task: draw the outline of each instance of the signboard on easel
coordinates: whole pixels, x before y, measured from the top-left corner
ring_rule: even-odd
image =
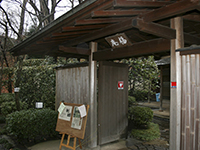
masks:
[[[89,105],[85,106],[81,104],[65,103],[61,103],[59,108],[58,110],[59,112],[57,121],[56,130],[57,131],[61,133],[63,133],[76,137],[80,139],[84,139],[85,132],[87,120],[87,116],[89,107]]]

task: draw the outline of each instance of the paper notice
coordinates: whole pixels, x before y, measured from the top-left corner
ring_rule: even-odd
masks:
[[[82,118],[86,116],[86,109],[85,105],[80,105],[82,106],[78,107],[81,117]]]
[[[66,120],[66,121],[70,121],[71,120],[72,106],[70,106],[64,105],[64,109],[63,109],[62,113],[59,113],[59,119]]]
[[[61,113],[62,113],[65,107],[66,106],[62,103],[61,103],[58,109],[58,112]]]
[[[79,129],[80,130],[82,126],[82,118],[80,117],[80,113],[78,107],[76,106],[75,105],[74,109],[72,121],[71,127],[77,129]]]

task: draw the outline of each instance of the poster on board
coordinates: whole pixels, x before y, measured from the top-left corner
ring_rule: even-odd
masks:
[[[80,130],[82,126],[82,122],[83,118],[82,120],[80,112],[77,106],[75,106],[74,109],[72,119],[71,128],[79,129]]]
[[[63,120],[70,121],[71,117],[72,110],[72,106],[65,105],[62,111],[61,110],[61,114],[60,112],[58,118]]]

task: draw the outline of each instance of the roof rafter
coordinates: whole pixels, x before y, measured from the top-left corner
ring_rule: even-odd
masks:
[[[139,29],[141,31],[155,35],[163,38],[170,39],[175,39],[176,37],[176,30],[168,27],[166,26],[161,25],[157,23],[149,22],[145,22],[141,19],[138,18],[133,20],[133,25],[134,27]],[[195,36],[188,33],[184,33],[184,39],[185,43],[192,44],[200,44],[200,37]]]
[[[190,0],[182,0],[184,1],[179,1],[175,3],[171,4],[165,6],[151,11],[151,12],[141,15],[139,16],[144,19],[143,20],[147,22],[156,21],[168,18],[172,18],[172,17],[180,15],[185,13],[189,11],[195,10],[199,4],[199,0],[194,1]]]
[[[53,32],[52,37],[62,37],[74,35],[81,35],[85,34],[89,32],[88,30],[84,30],[82,31],[78,31],[70,32],[58,33],[54,33]],[[90,32],[91,32],[91,31],[90,30]]]
[[[132,46],[121,48],[117,48],[111,51],[111,50],[98,51],[93,53],[93,56],[94,60],[100,61],[102,60],[106,60],[119,59],[134,56],[139,56],[154,53],[165,52],[170,50],[170,40],[164,39],[162,39],[158,38],[160,39],[151,40],[134,44]]]
[[[200,44],[200,37],[198,37],[194,35],[192,35],[188,33],[184,33],[184,39],[185,43],[192,44]]]
[[[91,40],[93,40],[104,37],[105,36],[111,35],[126,30],[133,28],[132,22],[133,20],[133,18],[129,18],[131,19],[126,19],[126,20],[116,24],[108,26],[102,29],[100,29],[96,31],[90,32],[90,33],[79,37],[68,41],[64,44],[66,45],[75,45],[82,42],[87,42]]]
[[[85,55],[90,55],[91,54],[91,50],[89,49],[82,48],[78,47],[68,47],[61,45],[60,45],[58,49],[60,49],[58,50],[66,53],[74,54]]]
[[[148,10],[102,10],[100,11],[96,11],[92,12],[92,17],[120,17],[129,16],[133,16],[148,12],[150,11]]]
[[[175,39],[176,37],[176,30],[160,24],[151,22],[145,22],[141,19],[137,18],[138,19],[134,19],[133,22],[133,27],[137,28],[141,31],[155,35],[161,37],[169,39]]]
[[[155,7],[155,8],[157,7],[161,7],[165,5],[170,3],[171,2],[156,1],[142,1],[126,0],[115,0],[114,3],[114,7],[152,7],[150,8]]]
[[[197,22],[200,22],[200,15],[195,15],[189,14],[184,16],[183,15],[183,19]]]
[[[99,24],[101,25],[96,25],[90,26],[92,25],[78,26],[74,26],[62,27],[62,32],[70,32],[75,31],[90,30],[102,28],[106,26],[105,24]]]
[[[120,18],[113,18],[115,19],[111,18],[105,18],[103,19],[87,19],[77,20],[75,21],[75,25],[90,25],[101,24],[105,24],[116,23],[124,20],[128,18],[122,18],[124,19]]]

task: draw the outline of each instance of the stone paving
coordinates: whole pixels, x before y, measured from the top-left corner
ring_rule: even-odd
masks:
[[[151,143],[139,141],[135,139],[131,138],[129,139],[127,139],[126,144],[126,145],[129,150],[169,150],[169,146],[166,141],[158,140],[157,142]]]

